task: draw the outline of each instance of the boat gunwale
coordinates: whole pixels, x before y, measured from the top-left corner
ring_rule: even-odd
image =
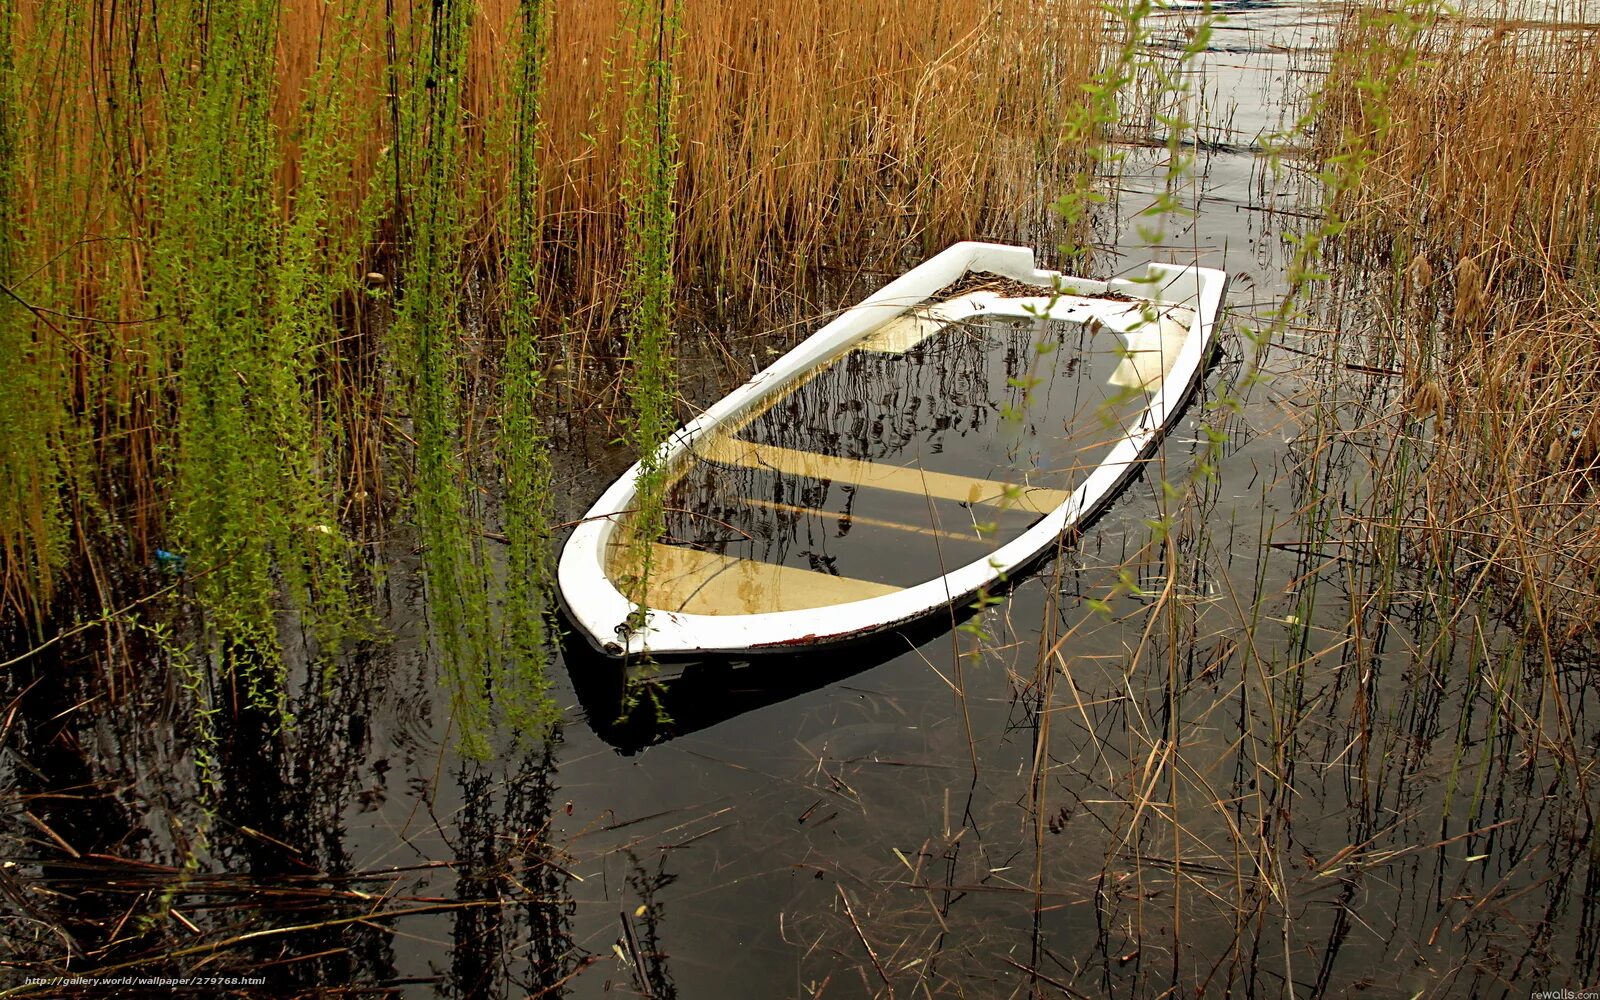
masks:
[[[970,242],[956,244],[894,280],[843,313],[670,436],[659,452],[662,463],[679,463],[704,435],[729,431],[817,367],[830,363],[891,320],[929,302],[929,298],[973,273],[988,272],[1040,289],[1039,296],[990,295],[986,301],[1005,304],[989,315],[1020,315],[1041,303],[1052,305],[1047,318],[1083,322],[1085,317],[1062,314],[1072,309],[1149,303],[1159,308],[1183,307],[1193,310],[1182,348],[1124,436],[1070,495],[1016,538],[983,557],[896,592],[820,608],[723,615],[694,614],[650,607],[642,627],[629,631],[625,624],[638,618],[633,602],[618,590],[605,571],[610,539],[632,508],[639,467],[637,462],[606,489],[568,539],[558,566],[558,595],[567,614],[591,643],[608,656],[650,655],[672,657],[794,652],[798,648],[857,639],[899,627],[966,599],[1037,560],[1068,530],[1080,527],[1120,492],[1121,485],[1141,467],[1196,386],[1214,338],[1227,280],[1225,272],[1193,265],[1146,263],[1143,276],[1100,282],[1037,269],[1029,248]]]

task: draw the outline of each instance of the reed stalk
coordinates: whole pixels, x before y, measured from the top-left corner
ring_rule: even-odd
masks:
[[[33,139],[25,100],[41,113],[60,110],[53,99],[33,89],[25,96],[22,78],[35,73],[47,76],[48,43],[25,45],[17,32],[21,14],[10,5],[0,12],[0,356],[7,360],[0,368],[0,602],[9,618],[37,631],[44,626],[44,604],[49,601],[68,554],[68,512],[61,498],[64,471],[62,453],[68,445],[64,405],[67,388],[61,381],[62,357],[71,345],[61,322],[51,316],[60,310],[56,301],[45,301],[41,285],[27,282],[44,235],[31,236],[23,226],[28,214],[23,187],[31,168],[51,154],[37,149],[31,158],[23,153]]]
[[[539,152],[549,27],[548,0],[524,0],[519,9],[518,61],[512,83],[511,113],[503,127],[504,147],[500,155],[512,166],[502,207],[505,244],[502,324],[506,341],[502,378],[499,458],[504,482],[503,518],[508,539],[504,625],[508,649],[495,693],[509,727],[518,732],[532,732],[550,721],[551,707],[546,692],[550,614],[553,609],[550,512],[553,506],[549,444],[540,407],[546,391],[542,352],[539,344],[541,241]]]
[[[284,690],[276,611],[284,585],[302,609],[321,567],[340,558],[323,540],[339,538],[318,478],[312,447],[310,328],[298,312],[316,292],[296,251],[305,252],[320,220],[314,196],[302,200],[300,217],[284,229],[272,195],[279,161],[269,113],[275,93],[276,4],[263,1],[218,8],[196,7],[178,12],[188,28],[165,100],[167,135],[161,177],[152,197],[158,214],[153,248],[152,295],[164,320],[161,331],[170,357],[183,357],[183,381],[176,389],[172,452],[174,549],[195,578],[194,593],[205,613],[205,661],[189,669],[221,671],[207,679],[191,673],[190,689],[202,697],[201,721],[213,717],[225,703],[282,716]]]
[[[678,96],[675,70],[681,9],[679,0],[625,0],[623,50],[628,54],[620,85],[630,94],[624,117],[625,168],[621,202],[626,216],[628,256],[626,275],[628,390],[632,412],[628,442],[640,457],[629,564],[632,577],[630,597],[641,609],[647,605],[654,542],[662,530],[668,470],[660,460],[660,451],[674,425],[673,316],[673,260],[676,247],[676,184],[679,152],[676,116]]]
[[[473,517],[461,429],[461,271],[467,235],[468,196],[461,179],[470,172],[467,141],[461,119],[473,5],[463,0],[439,4],[411,24],[422,59],[405,98],[397,148],[411,147],[417,154],[400,182],[406,198],[401,232],[405,242],[397,317],[395,362],[415,432],[412,503],[423,548],[433,638],[438,645],[464,753],[481,758],[488,755],[490,659],[486,592],[475,544],[467,531]]]

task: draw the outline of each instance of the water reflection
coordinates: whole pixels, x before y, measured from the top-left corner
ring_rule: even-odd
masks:
[[[232,705],[210,792],[199,796],[184,721],[174,714],[159,649],[138,647],[132,631],[116,652],[150,668],[127,677],[114,698],[103,690],[104,651],[91,642],[63,642],[58,655],[25,659],[11,676],[5,735],[6,808],[0,822],[6,860],[0,874],[7,918],[0,929],[8,963],[27,975],[236,976],[261,995],[305,995],[346,983],[474,998],[523,991],[555,996],[586,958],[571,940],[569,875],[552,833],[558,734],[509,756],[503,766],[462,765],[454,781],[462,806],[433,825],[416,823],[419,790],[429,803],[426,816],[456,793],[411,780],[412,793],[387,787],[394,745],[375,737],[380,682],[397,665],[376,646],[352,652],[339,675],[304,673],[292,720],[244,703]],[[447,968],[420,971],[396,932],[434,920],[452,941]],[[43,995],[100,995],[93,984],[44,989]]]
[[[467,764],[458,777],[464,803],[458,822],[456,901],[462,904],[455,912],[449,982],[455,995],[466,997],[503,996],[513,992],[534,996],[560,996],[566,979],[586,961],[573,944],[570,927],[572,904],[567,888],[566,858],[551,840],[557,737],[526,757],[509,777],[492,768]]]
[[[916,336],[888,337],[882,332],[798,379],[793,388],[735,424],[698,441],[669,486],[663,530],[651,549],[651,606],[700,614],[742,614],[818,607],[893,593],[976,561],[1015,538],[1067,498],[1137,418],[1147,399],[1120,336],[1101,326],[1000,315],[938,324],[912,314],[893,322],[917,324]],[[630,580],[639,552],[627,525],[612,547],[612,574]]]

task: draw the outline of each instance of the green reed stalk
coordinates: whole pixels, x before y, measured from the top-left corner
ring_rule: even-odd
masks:
[[[642,608],[647,602],[652,543],[661,532],[667,469],[663,467],[658,454],[673,426],[674,371],[672,347],[673,273],[676,227],[675,191],[679,165],[675,120],[677,99],[674,67],[681,0],[624,0],[624,29],[630,31],[633,47],[625,83],[630,93],[624,121],[624,139],[628,161],[622,193],[627,222],[628,261],[626,274],[627,338],[630,367],[628,386],[633,412],[628,438],[640,457],[633,539],[637,579],[630,597]]]
[[[153,285],[164,318],[165,356],[180,360],[172,506],[177,547],[187,558],[206,625],[205,663],[186,663],[186,684],[200,701],[197,718],[202,770],[215,735],[213,722],[225,697],[234,707],[282,713],[284,706],[276,617],[275,551],[285,558],[304,547],[285,496],[293,473],[280,460],[281,450],[301,444],[277,438],[299,398],[298,369],[281,370],[286,358],[272,343],[274,237],[277,230],[272,189],[276,160],[268,110],[272,103],[277,6],[268,0],[250,0],[234,5],[195,4],[181,11],[176,23],[189,30],[169,71],[167,156],[154,196],[159,211]],[[207,683],[206,665],[222,668],[223,678]]]
[[[396,137],[397,150],[416,143],[404,162],[421,162],[415,177],[405,180],[410,247],[405,266],[397,319],[395,360],[406,389],[415,431],[415,478],[412,501],[424,552],[423,560],[434,632],[448,676],[454,718],[461,728],[462,751],[475,758],[488,756],[489,706],[486,675],[489,659],[487,591],[467,528],[470,522],[465,469],[460,459],[460,375],[458,346],[460,291],[467,199],[462,179],[467,163],[461,117],[464,73],[474,6],[466,0],[443,0],[418,19],[427,39],[420,77],[412,83],[403,134]]]
[[[38,293],[18,286],[28,269],[24,267],[29,241],[23,231],[22,184],[24,177],[22,144],[25,121],[14,37],[15,7],[7,3],[0,11],[0,615],[41,621],[55,579],[65,562],[68,543],[67,519],[62,504],[62,476],[58,455],[63,445],[64,414],[61,399],[62,336],[59,325],[29,299]],[[44,75],[40,48],[28,62]],[[36,155],[52,155],[42,149]]]
[[[277,94],[275,49],[281,12],[277,0],[251,0],[235,5],[196,4],[179,12],[178,58],[168,68],[166,149],[151,194],[157,212],[150,293],[162,317],[162,355],[173,374],[177,423],[171,461],[174,546],[183,557],[204,619],[204,642],[197,656],[178,661],[181,683],[195,697],[200,767],[208,780],[219,720],[247,709],[287,722],[279,611],[287,599],[316,640],[313,656],[330,656],[355,622],[350,583],[352,552],[338,525],[339,489],[328,417],[319,404],[320,355],[337,338],[333,307],[351,282],[325,259],[347,177],[348,137],[337,130],[342,110],[327,70],[314,73],[313,88],[335,96],[307,101],[302,116],[300,180],[287,213],[276,195],[283,148],[268,116]],[[343,32],[329,42],[329,64],[349,40]]]
[[[354,552],[339,528],[339,506],[345,491],[339,476],[340,425],[325,374],[333,370],[329,354],[342,335],[335,317],[340,303],[355,293],[356,276],[349,262],[356,255],[361,227],[351,225],[349,206],[356,201],[349,170],[358,138],[338,76],[342,63],[354,51],[357,16],[348,14],[336,21],[303,98],[297,135],[299,176],[278,236],[270,287],[273,303],[266,358],[275,390],[267,396],[266,431],[276,440],[281,473],[289,488],[283,493],[285,511],[301,545],[279,555],[277,571],[292,606],[307,610],[320,655],[331,654],[355,626],[358,610],[351,595]]]
[[[539,184],[540,123],[549,30],[547,0],[523,0],[519,7],[518,57],[512,87],[510,116],[499,155],[510,162],[510,185],[499,218],[505,241],[503,320],[506,342],[501,389],[500,460],[504,482],[503,519],[508,542],[504,628],[507,650],[497,682],[496,701],[506,726],[519,733],[547,730],[556,720],[556,710],[548,695],[549,612],[553,608],[550,512],[552,508],[550,448],[538,410],[544,393],[543,363],[538,339],[540,310],[538,291],[542,231]]]

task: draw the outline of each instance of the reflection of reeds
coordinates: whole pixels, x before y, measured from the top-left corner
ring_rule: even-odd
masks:
[[[204,868],[107,846],[96,837],[145,821],[127,816],[102,786],[84,786],[95,793],[52,809],[8,794],[0,803],[8,821],[19,811],[32,818],[30,829],[50,837],[63,856],[47,865],[12,866],[6,886],[26,896],[11,923],[5,936],[9,961],[39,977],[63,976],[71,969],[96,969],[94,975],[182,976],[203,968],[209,974],[261,978],[255,987],[276,996],[303,995],[331,979],[378,982],[393,978],[406,961],[385,944],[387,920],[436,919],[453,928],[456,943],[445,969],[480,995],[507,975],[504,958],[521,940],[528,956],[522,971],[555,994],[568,975],[594,961],[572,947],[568,857],[552,814],[553,743],[536,743],[510,762],[497,781],[478,765],[465,765],[455,778],[469,793],[451,824],[453,849],[448,856],[363,870],[351,866],[341,843],[321,839],[348,803],[344,780],[356,774],[349,759],[330,758],[320,738],[294,737],[281,749],[318,758],[312,777],[260,756],[254,760],[252,795],[226,802],[213,846],[226,856],[248,859],[226,868]],[[8,985],[8,995],[73,996],[46,982]],[[311,709],[320,719],[343,718],[350,707],[319,699]],[[6,830],[7,854],[25,858],[32,850]],[[361,793],[369,808],[380,808],[387,794],[380,785]],[[84,821],[99,812],[103,825]]]

